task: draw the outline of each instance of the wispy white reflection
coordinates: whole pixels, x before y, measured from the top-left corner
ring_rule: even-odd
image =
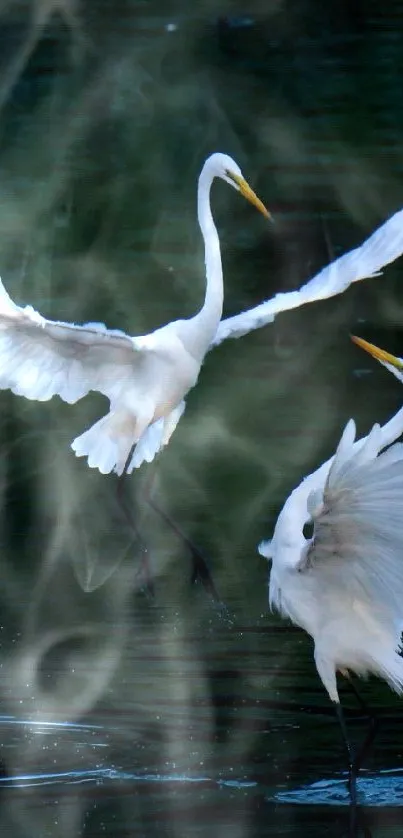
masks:
[[[74,784],[94,782],[98,784],[101,780],[116,781],[193,784],[207,784],[219,787],[228,787],[239,789],[254,787],[258,784],[254,781],[227,779],[217,779],[206,776],[191,776],[182,774],[140,773],[134,773],[111,768],[100,768],[88,770],[76,770],[65,772],[23,774],[15,777],[11,780],[7,778],[0,778],[0,786],[16,786],[20,787],[50,785],[61,783],[66,784]]]
[[[71,731],[78,730],[103,730],[103,725],[94,725],[84,724],[66,721],[49,721],[25,719],[18,719],[11,715],[0,715],[0,724],[7,724],[29,726],[33,727],[58,729],[65,728]]]

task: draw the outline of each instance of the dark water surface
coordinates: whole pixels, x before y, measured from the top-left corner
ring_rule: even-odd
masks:
[[[115,477],[95,474],[70,452],[70,441],[105,411],[104,399],[94,394],[72,408],[58,401],[38,405],[4,392],[0,394],[0,759],[0,835],[16,838],[174,837],[345,836],[350,828],[345,756],[333,712],[315,671],[310,639],[267,612],[267,564],[256,552],[257,542],[268,536],[290,490],[332,453],[347,420],[354,416],[361,434],[402,406],[402,386],[348,341],[353,331],[402,355],[402,260],[380,278],[356,285],[343,296],[284,315],[265,329],[222,346],[208,355],[197,387],[188,397],[187,410],[156,470],[155,497],[205,553],[225,609],[221,609],[199,584],[192,587],[189,551],[146,503],[147,466],[127,480],[126,492],[148,547],[155,595],[146,595],[138,573],[139,551],[118,505]],[[276,292],[295,289],[335,256],[358,244],[403,204],[403,7],[402,3],[278,2],[221,3],[95,2],[44,4],[31,2],[0,9],[0,261],[2,278],[17,302],[30,302],[46,316],[77,321],[100,320],[136,335],[197,310],[203,295],[203,256],[195,215],[195,182],[204,158],[215,149],[232,154],[276,218],[272,228],[221,184],[214,187],[213,204],[222,243],[227,315],[254,305]],[[358,835],[399,836],[403,828],[402,702],[383,684],[372,680],[361,691],[380,719],[380,731],[359,779]],[[353,742],[361,743],[367,725],[346,685],[340,689]]]

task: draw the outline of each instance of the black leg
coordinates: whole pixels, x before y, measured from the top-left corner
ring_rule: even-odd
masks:
[[[356,810],[356,791],[357,769],[356,758],[349,739],[343,711],[340,702],[335,702],[334,704],[338,720],[340,725],[342,736],[348,759],[348,763],[349,779],[348,784],[350,795],[352,809]],[[355,820],[355,813],[354,815],[354,822]]]
[[[202,553],[182,531],[165,510],[158,505],[153,498],[153,486],[156,474],[154,470],[149,481],[147,481],[144,498],[146,502],[153,510],[157,514],[163,519],[177,536],[187,546],[192,558],[192,571],[191,580],[192,584],[200,581],[208,593],[217,604],[224,606],[215,586],[207,563]]]
[[[379,730],[379,720],[361,695],[356,685],[348,673],[345,674],[348,684],[365,716],[369,719],[369,727],[365,738],[355,758],[357,771],[359,770]]]
[[[200,581],[215,603],[227,614],[227,610],[221,599],[215,586],[206,561],[201,552],[181,530],[168,514],[155,501],[152,496],[154,482],[156,474],[155,469],[146,484],[144,500],[153,510],[158,515],[167,523],[179,539],[183,541],[189,550],[192,558],[192,573],[191,580],[192,584]],[[142,556],[140,570],[145,580],[145,587],[148,593],[154,595],[154,590],[148,549],[142,540],[132,509],[128,504],[124,490],[126,471],[133,453],[134,445],[126,461],[122,474],[118,479],[117,488],[117,496],[119,505],[130,528],[140,546]]]
[[[139,575],[144,579],[142,586],[147,594],[154,598],[154,588],[150,558],[148,549],[143,541],[140,533],[133,513],[132,506],[128,504],[125,489],[126,470],[132,456],[134,447],[133,446],[126,461],[122,474],[118,477],[117,486],[117,498],[119,506],[129,527],[132,531],[135,539],[139,545],[141,556],[139,570]]]
[[[356,699],[359,706],[363,713],[369,720],[369,728],[363,743],[357,753],[354,752],[350,742],[342,708],[340,703],[335,703],[336,714],[339,720],[343,740],[347,753],[349,769],[349,781],[348,783],[351,801],[350,812],[349,834],[352,838],[358,835],[358,827],[357,802],[356,785],[358,773],[365,757],[369,749],[372,744],[378,730],[379,722],[377,718],[370,709],[351,678],[349,672],[343,672],[348,684]],[[365,838],[371,838],[371,833],[367,825],[361,824]]]
[[[350,673],[346,670],[343,674],[346,680],[349,687],[353,693],[356,699],[359,706],[367,717],[372,718],[372,713],[366,702],[351,677]]]

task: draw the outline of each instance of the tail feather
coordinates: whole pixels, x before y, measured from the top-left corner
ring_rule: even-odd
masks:
[[[103,475],[114,471],[119,475],[123,474],[123,470],[131,449],[135,442],[134,430],[135,426],[134,422],[128,424],[125,434],[120,427],[119,432],[116,431],[113,415],[108,413],[72,442],[71,446],[77,457],[87,457],[89,467],[98,469]]]
[[[131,417],[125,422],[121,421],[117,423],[116,417],[109,413],[98,421],[72,442],[71,446],[77,457],[87,457],[89,467],[98,469],[103,474],[114,472],[118,475],[122,474],[128,459],[131,449],[136,445],[133,456],[127,469],[128,474],[145,462],[151,462],[162,447],[163,442],[164,420],[161,419],[149,425],[136,442],[136,423]]]
[[[164,419],[159,419],[147,428],[138,441],[130,463],[127,469],[127,473],[131,474],[133,470],[140,467],[143,462],[151,462],[162,447],[163,443]]]
[[[184,400],[167,415],[146,426],[142,433],[138,433],[139,424],[131,414],[109,412],[73,441],[71,446],[77,457],[87,457],[89,467],[98,469],[103,475],[114,471],[118,476],[122,474],[133,446],[136,446],[132,457],[126,470],[129,475],[144,462],[151,462],[159,451],[167,444],[185,408]]]
[[[139,439],[127,470],[128,474],[132,473],[133,469],[138,468],[144,462],[151,462],[159,451],[168,443],[185,409],[185,401],[183,400],[166,416],[161,418],[149,425]]]

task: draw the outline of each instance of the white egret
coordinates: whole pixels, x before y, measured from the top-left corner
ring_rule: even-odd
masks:
[[[383,679],[399,694],[403,691],[403,658],[399,655],[403,617],[403,445],[395,442],[403,430],[403,408],[383,428],[376,424],[366,438],[356,441],[354,420],[348,422],[334,456],[302,481],[285,502],[277,521],[272,539],[259,544],[259,553],[272,561],[268,594],[270,606],[305,630],[314,639],[314,655],[317,671],[337,711],[349,757],[349,779],[351,798],[355,801],[355,784],[359,761],[354,755],[349,743],[339,698],[336,676],[337,670],[346,676],[350,671],[364,677],[372,673]],[[304,537],[304,526],[309,523],[313,528],[312,538]]]
[[[351,340],[379,361],[384,366],[391,372],[403,383],[403,358],[394,355],[359,337],[352,335]]]
[[[184,410],[184,396],[196,383],[204,357],[220,321],[223,303],[223,280],[219,239],[210,208],[210,189],[215,176],[226,181],[268,218],[270,214],[245,180],[238,166],[229,156],[217,153],[207,158],[200,175],[198,185],[198,219],[205,245],[206,291],[204,305],[195,316],[187,320],[177,320],[145,336],[131,337],[122,332],[108,329],[101,324],[87,324],[83,326],[46,320],[30,306],[23,308],[13,302],[0,283],[0,389],[10,388],[14,394],[45,402],[56,394],[71,405],[93,390],[103,393],[110,401],[110,411],[71,443],[76,455],[88,457],[88,466],[98,468],[101,473],[115,472],[121,476],[127,464],[127,473],[145,461],[151,461],[162,446],[167,444]],[[129,462],[129,456],[135,444],[136,448]]]
[[[184,396],[196,383],[204,357],[215,334],[222,314],[223,298],[223,278],[219,239],[210,208],[210,188],[216,176],[227,182],[269,219],[270,214],[245,180],[237,164],[227,155],[215,153],[206,160],[199,177],[197,200],[198,219],[205,246],[206,290],[204,303],[200,311],[191,319],[172,322],[148,335],[132,337],[120,331],[107,329],[103,324],[89,323],[83,326],[46,320],[30,306],[23,308],[13,303],[0,280],[0,389],[10,388],[12,392],[32,400],[45,401],[57,395],[72,405],[93,390],[103,393],[110,401],[110,411],[72,442],[72,447],[77,456],[87,457],[88,465],[104,473],[129,473],[145,461],[151,462],[159,450],[167,444],[184,410]],[[147,500],[187,544],[193,556],[193,580],[200,578],[215,600],[219,599],[203,556],[180,531],[167,514],[155,504],[150,491]],[[125,501],[120,481],[117,488],[120,505],[138,540],[142,543],[131,508]],[[142,568],[146,575],[147,587],[151,588],[147,551],[143,544]]]

